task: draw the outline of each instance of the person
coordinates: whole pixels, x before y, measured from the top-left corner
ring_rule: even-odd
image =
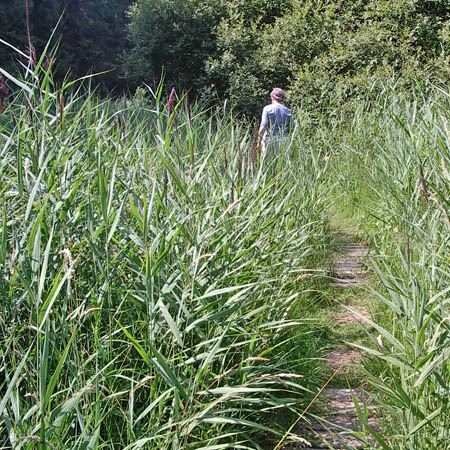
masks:
[[[270,94],[272,103],[264,107],[262,114],[261,121],[258,133],[258,148],[262,144],[262,155],[264,160],[269,160],[272,153],[277,149],[282,148],[288,144],[288,140],[289,132],[292,126],[292,114],[290,109],[284,105],[286,96],[285,92],[282,88],[275,87]]]

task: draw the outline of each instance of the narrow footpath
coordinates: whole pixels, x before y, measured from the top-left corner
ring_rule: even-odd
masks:
[[[305,438],[310,445],[300,444],[290,449],[307,449],[311,450],[328,449],[338,450],[359,449],[375,449],[365,431],[355,406],[355,400],[363,412],[367,408],[366,412],[369,424],[373,426],[375,421],[371,414],[371,408],[367,407],[368,400],[364,393],[363,381],[357,379],[358,369],[362,356],[358,351],[342,342],[336,342],[335,348],[326,354],[324,363],[330,370],[331,380],[318,396],[315,407],[317,415],[310,415],[309,421],[303,420],[296,425],[296,433]],[[356,241],[356,237],[349,235],[342,235],[334,257],[331,272],[332,280],[331,284],[336,294],[336,313],[332,319],[332,325],[338,332],[343,329],[343,336],[358,321],[364,320],[359,315],[369,317],[369,313],[364,301],[358,301],[358,294],[364,292],[363,288],[368,282],[365,267],[365,262],[369,254],[369,248],[364,244]],[[359,312],[357,316],[340,304],[341,297],[345,305]],[[346,377],[346,372],[354,375],[351,383]],[[353,299],[348,303],[348,297]]]

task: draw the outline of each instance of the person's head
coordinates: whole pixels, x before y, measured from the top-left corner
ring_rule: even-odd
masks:
[[[270,95],[272,100],[275,100],[280,103],[284,103],[286,96],[285,91],[282,89],[278,87],[275,87],[272,91]]]

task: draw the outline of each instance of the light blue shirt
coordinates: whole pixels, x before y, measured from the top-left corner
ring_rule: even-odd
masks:
[[[271,105],[266,105],[263,109],[261,121],[261,126],[265,126],[268,129],[264,137],[286,137],[288,136],[291,124],[291,110],[285,106],[280,104],[269,104]]]

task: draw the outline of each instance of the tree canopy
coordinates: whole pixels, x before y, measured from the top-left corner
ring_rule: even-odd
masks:
[[[443,78],[449,76],[450,38],[450,4],[445,0],[336,0],[332,1],[252,0],[221,0],[217,2],[194,0],[138,0],[130,11],[129,37],[134,48],[127,62],[137,80],[152,81],[165,69],[167,83],[187,88],[205,88],[213,86],[222,96],[232,99],[243,111],[256,112],[272,87],[278,85],[286,87],[298,103],[319,105],[326,108],[355,95],[367,95],[393,77],[398,77],[405,86],[413,80],[431,76]]]
[[[450,4],[447,0],[183,0],[63,0],[29,0],[31,40],[38,49],[42,49],[58,21],[62,17],[55,36],[60,42],[57,58],[57,73],[63,77],[69,69],[76,77],[91,72],[113,71],[97,78],[108,90],[118,86],[134,88],[143,82],[154,87],[163,76],[166,88],[188,89],[198,93],[207,93],[212,90],[236,103],[240,109],[251,113],[259,109],[269,90],[276,85],[286,88],[295,102],[327,108],[356,95],[369,95],[388,80],[399,79],[399,85],[407,86],[416,80],[429,78],[446,79],[450,74]],[[10,1],[8,7],[0,9],[0,23],[3,39],[23,49],[28,46],[25,1]],[[1,46],[0,60],[12,62],[7,47]]]
[[[0,26],[2,39],[28,53],[28,41],[27,28],[29,29],[31,42],[39,54],[43,50],[56,26],[57,26],[50,48],[59,47],[55,59],[55,76],[62,78],[70,71],[72,77],[80,77],[90,73],[110,71],[95,80],[108,91],[124,84],[121,56],[128,44],[125,33],[125,25],[127,21],[126,11],[133,0],[30,0],[27,5],[26,0],[3,0],[7,5],[0,9]],[[17,57],[16,53],[2,44],[0,48],[0,57],[1,65],[11,70]],[[27,8],[29,21],[27,27]]]

